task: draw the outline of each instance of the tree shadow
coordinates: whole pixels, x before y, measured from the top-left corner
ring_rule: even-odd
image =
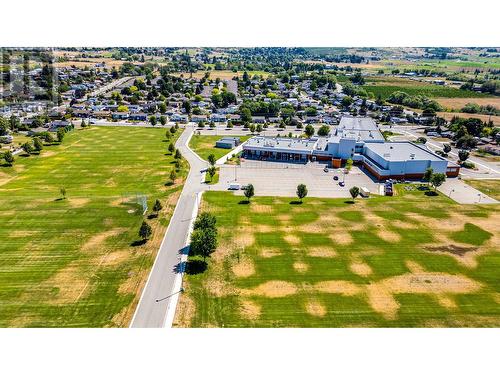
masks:
[[[136,247],[144,245],[147,241],[148,240],[141,239],[140,240],[136,240],[131,243],[131,245],[132,247]]]
[[[242,200],[238,202],[238,204],[243,205],[247,205],[251,202],[247,200]]]
[[[349,204],[355,204],[355,201],[349,200],[345,201],[344,202],[344,203]]]
[[[417,190],[422,191],[428,191],[430,190],[428,186],[423,185],[419,185],[421,186],[417,187]]]
[[[185,246],[178,251],[179,254],[182,255],[188,255],[190,250],[190,246],[188,245],[189,246]]]
[[[424,194],[427,196],[438,196],[439,194],[437,192],[433,191],[426,191]]]
[[[302,203],[304,202],[295,200],[288,203],[291,205],[299,205],[304,204]]]
[[[54,199],[55,202],[62,201],[66,199],[62,197]]]
[[[158,216],[158,213],[152,213],[150,214],[146,217],[150,220],[153,219],[158,218],[159,214]]]
[[[199,274],[205,272],[207,268],[207,264],[205,261],[201,260],[191,260],[187,262],[186,261],[185,272],[186,274],[190,275],[194,275]]]

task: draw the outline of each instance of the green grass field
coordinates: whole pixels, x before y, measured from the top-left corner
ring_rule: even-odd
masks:
[[[462,90],[456,88],[424,83],[415,81],[396,78],[392,79],[387,77],[382,77],[378,78],[367,78],[367,84],[362,87],[367,91],[373,93],[376,98],[379,94],[385,101],[393,92],[402,91],[410,95],[422,95],[431,98],[478,98],[489,97],[489,95],[472,91]]]
[[[222,135],[215,136],[209,135],[193,135],[189,143],[189,147],[195,152],[203,159],[208,161],[208,157],[211,153],[215,155],[216,160],[220,158],[230,152],[231,150],[227,149],[217,148],[215,146],[216,141],[223,137]],[[242,143],[252,136],[239,136]]]
[[[241,204],[242,197],[225,192],[205,192],[202,210],[211,212],[216,216],[219,230],[219,247],[208,261],[208,269],[200,274],[189,263],[175,324],[179,327],[404,327],[500,327],[500,299],[499,206],[460,206],[442,195],[431,197],[418,190],[409,191],[399,188],[395,197],[375,197],[350,204],[343,199],[306,198],[303,204],[291,204],[293,198],[253,197],[251,204]],[[194,266],[199,258],[189,257]]]
[[[177,183],[171,186],[164,186],[173,167],[173,157],[165,154],[164,129],[106,127],[94,127],[68,133],[61,145],[45,147],[40,156],[17,157],[13,168],[0,166],[0,280],[0,327],[83,327],[128,326],[141,288],[146,279],[181,189],[187,166],[182,167]],[[147,220],[153,228],[153,237],[145,244],[137,244],[139,227],[143,219],[142,209],[136,202],[136,194],[147,196],[150,208],[157,197],[164,206],[158,218]],[[60,187],[66,188],[66,199],[61,199]]]

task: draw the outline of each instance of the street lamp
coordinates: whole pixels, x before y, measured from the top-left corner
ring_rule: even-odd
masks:
[[[481,202],[481,197],[482,197],[481,193],[479,193],[477,194],[479,198],[478,202]]]
[[[449,198],[451,198],[451,194],[456,190],[452,189],[451,190],[449,194]]]

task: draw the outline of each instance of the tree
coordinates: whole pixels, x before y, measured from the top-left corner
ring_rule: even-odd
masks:
[[[35,151],[39,153],[43,150],[43,144],[41,140],[37,137],[35,139],[34,137],[33,143]]]
[[[175,134],[177,130],[177,127],[176,126],[172,126],[170,129],[170,132],[173,134]]]
[[[305,132],[306,136],[310,138],[311,137],[313,136],[315,131],[314,132],[314,127],[310,124],[308,124],[305,128]]]
[[[14,157],[11,151],[6,151],[3,156],[4,159],[6,163],[10,166],[14,163]]]
[[[191,111],[192,107],[190,101],[184,101],[182,104],[183,109],[185,110],[188,115]]]
[[[427,168],[423,176],[423,180],[429,183],[430,182],[433,175],[433,168]]]
[[[425,144],[427,141],[428,140],[424,137],[418,137],[416,141],[418,143],[420,143]]]
[[[301,203],[303,199],[304,198],[307,196],[308,192],[307,188],[305,184],[299,184],[297,187],[296,195],[300,200]]]
[[[162,115],[161,117],[160,115],[160,121],[161,125],[166,125],[166,117]]]
[[[434,188],[435,189],[443,184],[446,178],[446,175],[443,173],[434,173],[431,178],[430,181]]]
[[[351,195],[352,199],[353,203],[354,201],[354,200],[359,194],[359,188],[357,186],[353,186],[349,191]]]
[[[60,188],[60,194],[61,192],[62,199],[66,199],[66,189],[63,187]]]
[[[159,199],[156,199],[153,207],[153,211],[157,214],[155,215],[158,216],[158,212],[162,210],[162,208],[163,208],[161,203]]]
[[[174,157],[176,159],[180,159],[182,158],[181,151],[180,153],[179,149],[176,149]]]
[[[150,116],[149,120],[151,124],[151,125],[155,126],[157,124],[157,120],[156,116],[152,115],[154,116]]]
[[[207,173],[208,173],[210,177],[210,181],[212,181],[213,178],[216,173],[216,168],[214,166],[210,166],[212,167],[208,168]]]
[[[87,126],[84,119],[82,119],[81,124],[81,128],[85,128]]]
[[[469,156],[469,152],[465,150],[459,150],[458,155],[459,159],[462,163],[466,161],[467,160]]]
[[[44,139],[46,143],[51,144],[54,142],[54,139],[51,133],[49,132],[45,132],[43,136]]]
[[[143,221],[139,230],[139,235],[143,240],[145,242],[149,239],[152,234],[152,229],[150,225],[145,221]]]
[[[171,139],[172,135],[172,134],[168,129],[165,134],[166,139],[169,140]]]
[[[317,134],[320,136],[328,136],[329,132],[330,134],[330,129],[328,125],[322,125],[318,130]]]
[[[168,152],[169,150],[170,154],[173,154],[175,151],[175,147],[173,143],[170,143],[168,147]]]
[[[446,154],[450,152],[451,150],[451,146],[448,144],[444,144],[443,147],[444,154],[445,152]]]
[[[193,230],[200,229],[212,228],[215,229],[216,227],[216,217],[212,214],[208,212],[202,212],[197,218],[194,223],[193,226]]]
[[[251,184],[249,184],[244,191],[244,194],[248,201],[249,202],[250,202],[250,198],[254,196],[254,186]]]
[[[57,139],[60,144],[63,140],[65,135],[65,133],[64,129],[60,128],[59,128],[57,132]]]
[[[353,164],[353,160],[350,158],[346,160],[345,168],[347,171],[348,173],[352,168]]]
[[[27,142],[22,145],[22,147],[23,151],[27,153],[29,155],[31,155],[32,154],[34,150],[32,145],[29,143]]]
[[[172,170],[170,173],[169,177],[171,182],[172,182],[172,184],[174,183],[177,176],[175,170]]]
[[[215,165],[216,161],[215,155],[213,154],[209,154],[207,159],[210,165],[213,166]]]
[[[194,230],[191,236],[190,248],[190,252],[195,255],[202,255],[204,260],[208,257],[214,252],[217,247],[217,231],[213,228],[210,227],[206,228],[202,228]]]

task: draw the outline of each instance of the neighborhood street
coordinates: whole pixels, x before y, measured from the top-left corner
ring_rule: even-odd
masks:
[[[196,213],[198,193],[204,190],[204,185],[202,181],[203,174],[201,170],[207,167],[208,163],[203,161],[187,146],[193,133],[193,127],[188,126],[175,144],[190,165],[190,170],[159,251],[132,320],[131,327],[136,328],[160,328],[165,326],[168,313],[172,320],[178,295],[182,269],[182,255],[187,256],[186,246],[191,225]]]

